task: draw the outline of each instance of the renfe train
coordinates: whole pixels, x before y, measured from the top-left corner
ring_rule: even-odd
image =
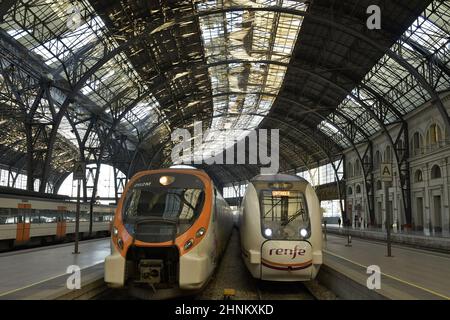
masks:
[[[111,287],[127,287],[131,295],[143,299],[163,299],[196,292],[204,287],[212,275],[225,248],[233,226],[233,216],[230,208],[205,172],[194,169],[162,169],[150,171],[144,171],[137,174],[129,181],[119,202],[114,221],[111,242],[111,254],[105,260],[105,282]]]
[[[246,265],[252,276],[263,280],[278,281],[307,281],[315,278],[322,263],[322,238],[320,205],[316,194],[309,183],[300,177],[282,174],[274,175],[259,175],[252,179],[248,184],[241,208],[240,224],[241,252]]]
[[[74,240],[75,230],[76,203],[69,201],[69,197],[65,196],[48,194],[41,194],[18,189],[4,187],[0,187],[0,251],[5,251],[17,247],[42,245],[70,240]],[[101,205],[96,204],[93,208],[93,236],[105,236],[109,235],[114,214],[115,206]],[[80,206],[80,231],[82,239],[89,232],[89,204],[83,203]]]

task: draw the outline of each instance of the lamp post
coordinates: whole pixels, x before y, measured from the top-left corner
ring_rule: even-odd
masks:
[[[79,254],[79,233],[80,211],[80,190],[81,182],[85,177],[85,172],[86,168],[84,163],[80,162],[77,162],[74,167],[73,174],[73,180],[77,180],[77,195],[76,214],[75,235],[75,246],[73,254]]]
[[[381,167],[381,177],[384,184],[385,212],[385,218],[387,241],[387,256],[392,258],[391,239],[391,215],[389,203],[389,182],[393,181],[392,167],[392,163],[383,163]]]

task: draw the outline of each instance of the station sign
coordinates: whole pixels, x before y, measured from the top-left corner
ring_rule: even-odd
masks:
[[[83,180],[85,177],[86,167],[85,163],[79,162],[77,162],[74,167],[73,172],[73,180]]]
[[[272,192],[272,196],[277,197],[289,197],[290,195],[290,191],[283,191],[279,190],[275,190],[273,191]]]
[[[382,163],[381,166],[381,178],[383,182],[391,182],[393,181],[393,177],[392,164],[390,163]]]

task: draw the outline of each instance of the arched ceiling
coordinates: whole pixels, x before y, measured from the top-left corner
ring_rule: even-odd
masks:
[[[69,167],[62,165],[77,157],[92,162],[101,161],[111,163],[129,174],[145,168],[171,165],[170,154],[173,145],[169,136],[177,127],[192,130],[194,121],[202,121],[203,130],[211,128],[215,131],[206,138],[205,148],[215,151],[224,141],[223,129],[235,129],[235,138],[242,138],[249,129],[280,129],[280,171],[303,168],[335,160],[344,149],[367,140],[369,136],[390,124],[403,121],[404,115],[450,88],[449,55],[450,7],[447,2],[426,0],[339,0],[290,1],[236,0],[173,1],[165,0],[86,0],[75,2],[64,0],[55,2],[18,0],[4,2],[0,8],[3,20],[0,24],[0,63],[1,78],[0,121],[23,123],[22,134],[6,130],[1,131],[2,149],[16,151],[4,154],[1,163],[13,163],[27,152],[27,141],[38,141],[31,154],[40,161],[37,167],[50,164],[51,170],[33,169],[35,179],[50,173],[54,180]],[[259,165],[215,165],[203,167],[221,184],[249,178],[259,172]],[[382,16],[382,30],[368,30],[366,23],[368,6],[380,5]],[[49,148],[39,152],[46,143]]]

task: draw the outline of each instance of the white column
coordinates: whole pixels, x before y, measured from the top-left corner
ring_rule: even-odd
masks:
[[[398,226],[397,221],[399,221],[399,211],[397,197],[398,183],[397,178],[399,177],[399,173],[395,169],[395,175],[393,180],[392,193],[392,225],[395,225],[395,228],[393,228],[393,232],[397,233]]]
[[[449,235],[449,189],[448,164],[448,157],[444,157],[446,158],[443,160],[443,164],[442,166],[443,170],[442,174],[443,178],[442,194],[443,208],[441,220],[442,222],[442,231],[443,235]]]
[[[424,231],[425,235],[430,235],[430,204],[430,198],[431,194],[429,179],[430,179],[429,175],[428,162],[423,169],[423,175],[425,188],[424,191],[424,212],[423,223]]]
[[[386,198],[387,196],[389,200],[389,194],[385,191],[389,189],[385,187],[386,182],[383,182],[383,192],[381,193],[382,199],[382,210],[381,214],[382,224],[382,230],[385,231],[386,229],[386,221],[387,203]]]

